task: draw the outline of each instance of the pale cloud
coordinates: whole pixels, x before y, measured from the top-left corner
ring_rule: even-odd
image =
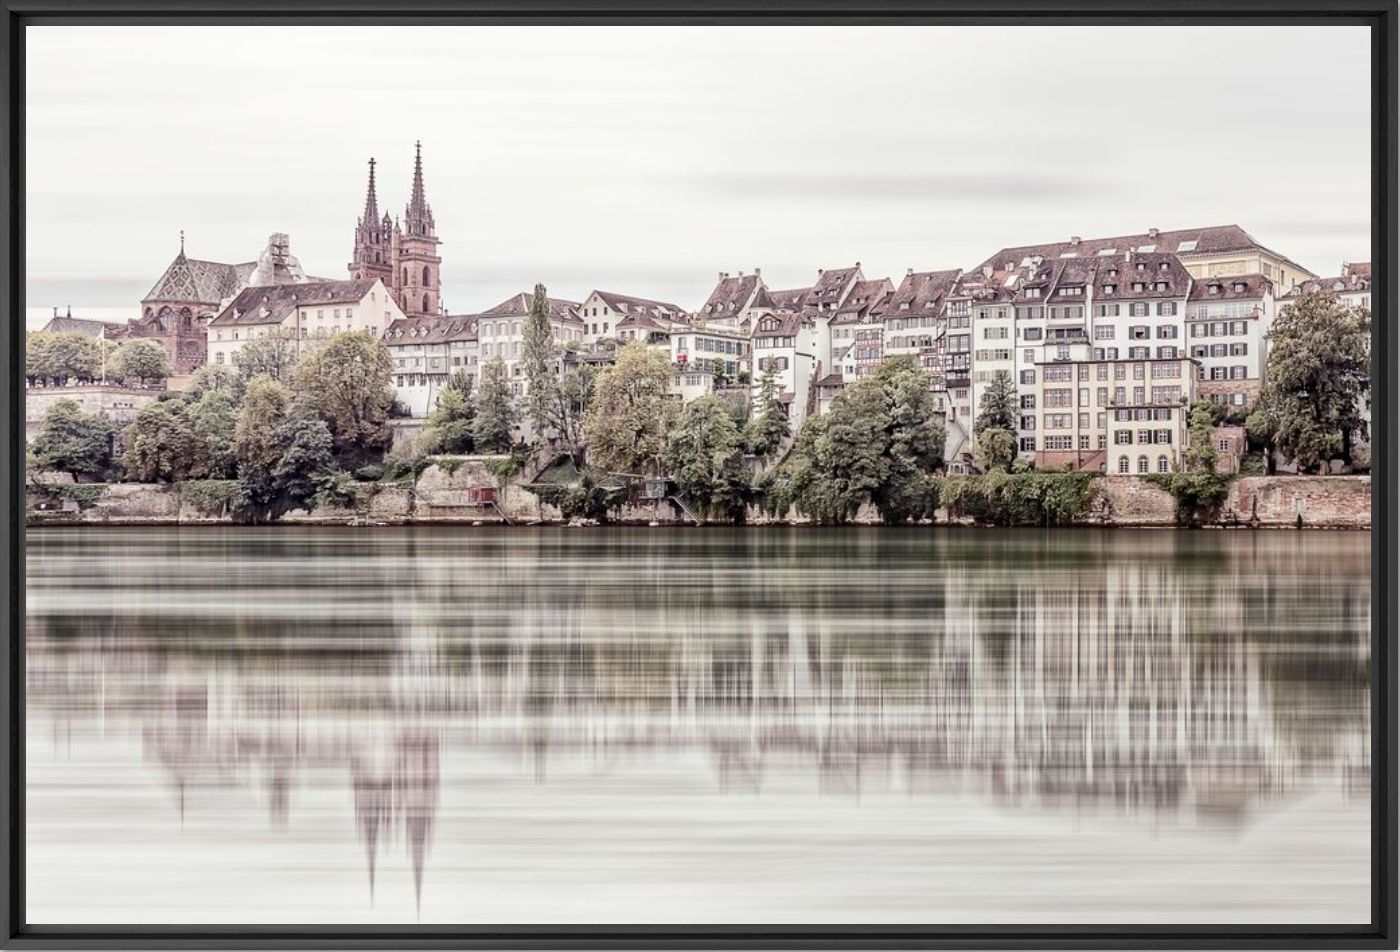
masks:
[[[194,256],[249,261],[272,231],[286,231],[308,272],[343,276],[370,154],[379,158],[381,206],[400,213],[407,196],[414,139],[423,139],[429,196],[443,241],[444,299],[456,311],[479,310],[542,279],[561,297],[580,298],[593,286],[699,305],[718,271],[760,267],[775,286],[801,284],[818,269],[861,260],[869,276],[974,265],[1001,245],[1237,221],[1264,243],[1324,273],[1369,254],[1369,38],[1360,27],[937,28],[933,27],[125,27],[30,27],[27,36],[27,304],[131,307],[173,256],[183,228]]]

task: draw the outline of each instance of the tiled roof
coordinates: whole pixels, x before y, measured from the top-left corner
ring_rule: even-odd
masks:
[[[887,278],[857,281],[846,296],[833,323],[845,324],[858,322],[872,318],[879,313],[889,296],[894,290],[894,284]]]
[[[340,304],[359,304],[375,284],[377,279],[366,279],[315,283],[249,287],[240,292],[210,323],[214,326],[282,324],[300,306],[322,306]]]
[[[761,287],[759,276],[754,274],[737,276],[725,274],[720,279],[703,306],[699,313],[708,316],[737,313],[747,305]]]
[[[988,258],[980,265],[1003,269],[1010,263],[1012,267],[1019,266],[1028,258],[1059,259],[1067,255],[1082,258],[1096,258],[1100,253],[1120,255],[1128,251],[1138,250],[1179,254],[1187,257],[1257,249],[1275,253],[1261,245],[1239,225],[1227,225],[1144,233],[1106,238],[1071,240],[1004,248]],[[1290,261],[1300,272],[1308,270]]]
[[[852,279],[859,275],[860,265],[848,268],[826,269],[819,272],[818,279],[809,290],[803,302],[806,306],[817,307],[831,307],[841,302],[842,292]]]
[[[95,338],[104,337],[119,325],[108,324],[97,320],[78,318],[67,316],[55,316],[41,329],[46,333],[78,334]]]
[[[755,339],[778,337],[795,337],[800,333],[802,326],[808,319],[805,315],[791,313],[761,318],[753,329],[752,334]],[[763,329],[769,322],[776,322],[776,327],[772,329]]]
[[[951,290],[960,274],[960,269],[934,272],[909,272],[886,302],[883,313],[886,319],[923,313],[937,313],[938,305]]]
[[[528,292],[520,292],[483,312],[481,316],[499,317],[504,316],[527,316],[533,304],[533,294]],[[551,318],[569,323],[583,323],[576,313],[581,303],[558,298],[548,297]]]
[[[627,295],[596,290],[593,292],[609,306],[623,315],[639,310],[648,312],[655,316],[668,319],[675,319],[686,314],[685,310],[678,305]]]
[[[1233,300],[1262,298],[1266,292],[1272,288],[1272,282],[1262,274],[1246,274],[1200,279],[1194,283],[1189,297],[1189,301]],[[1218,289],[1212,293],[1212,288]]]
[[[1339,293],[1357,293],[1371,290],[1371,279],[1369,275],[1347,274],[1342,276],[1307,280],[1291,287],[1281,299],[1293,299],[1305,293],[1320,291],[1329,291]]]
[[[1096,303],[1119,300],[1134,300],[1146,298],[1181,297],[1186,295],[1192,283],[1191,277],[1175,254],[1157,252],[1153,253],[1137,253],[1096,260],[1094,295]]]
[[[478,340],[477,315],[448,315],[440,316],[407,317],[393,321],[383,333],[382,338],[387,345],[391,346],[415,343],[442,343]]]
[[[808,287],[801,288],[778,290],[768,289],[766,293],[771,303],[767,306],[787,310],[801,310],[804,301],[814,288]]]
[[[256,262],[229,264],[187,258],[182,250],[142,301],[171,301],[216,304],[240,292],[246,285],[256,266]]]

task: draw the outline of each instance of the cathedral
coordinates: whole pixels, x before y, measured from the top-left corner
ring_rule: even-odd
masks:
[[[375,159],[369,159],[369,177],[364,209],[355,229],[353,259],[348,267],[352,280],[381,279],[406,315],[412,317],[435,316],[442,314],[439,243],[431,208],[425,198],[420,141],[416,146],[411,196],[406,208],[402,224],[385,213],[380,217],[376,192]]]

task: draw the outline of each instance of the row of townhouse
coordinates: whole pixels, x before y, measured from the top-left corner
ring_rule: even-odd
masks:
[[[1370,267],[1346,264],[1339,278],[1320,278],[1231,225],[1005,248],[970,270],[909,270],[897,285],[888,278],[867,278],[859,265],[819,270],[810,286],[769,289],[760,272],[720,273],[711,295],[694,311],[663,301],[595,289],[580,302],[551,298],[551,319],[556,341],[568,358],[606,364],[615,345],[634,341],[667,354],[673,368],[673,394],[686,402],[715,392],[717,387],[759,387],[770,372],[795,430],[809,414],[824,412],[845,386],[864,377],[890,356],[913,355],[928,372],[936,406],[946,419],[947,457],[956,464],[970,459],[979,404],[995,375],[1007,373],[1017,389],[1017,450],[1038,465],[1136,473],[1174,467],[1183,444],[1188,406],[1201,396],[1241,410],[1255,401],[1266,373],[1268,333],[1279,309],[1309,290],[1335,290],[1346,304],[1370,306]],[[379,333],[394,357],[394,389],[415,416],[427,415],[454,372],[478,374],[483,364],[500,357],[518,397],[524,390],[520,360],[531,295],[520,293],[479,314],[406,317],[380,282],[327,282],[247,289],[210,324],[212,360],[234,362],[241,342],[278,327],[300,340],[353,329]]]

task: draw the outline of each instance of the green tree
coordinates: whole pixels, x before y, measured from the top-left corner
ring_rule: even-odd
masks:
[[[1218,462],[1218,454],[1214,441],[1214,436],[1218,418],[1217,413],[1217,405],[1207,399],[1200,399],[1192,406],[1188,421],[1188,444],[1182,455],[1185,471],[1211,473],[1215,472]]]
[[[599,374],[583,424],[589,464],[602,473],[659,474],[674,406],[668,395],[673,370],[667,355],[631,341],[618,352],[616,363]]]
[[[980,398],[979,411],[974,426],[975,430],[980,432],[985,429],[1002,429],[1015,433],[1018,399],[1016,389],[1011,373],[1005,370],[997,370],[989,380]]]
[[[581,363],[571,367],[563,374],[559,394],[559,415],[561,436],[571,449],[579,450],[583,443],[583,420],[594,394],[597,374],[593,365]]]
[[[231,478],[236,473],[237,459],[234,450],[235,433],[239,415],[238,408],[231,390],[227,388],[207,389],[189,408],[190,423],[195,433],[203,443],[208,466],[208,476],[217,479]]]
[[[770,365],[761,376],[753,416],[749,424],[747,436],[748,450],[761,460],[766,460],[776,455],[790,435],[791,427],[787,414],[778,399],[776,371]]]
[[[338,453],[354,456],[384,449],[390,439],[386,422],[394,396],[390,387],[393,363],[387,347],[367,332],[337,334],[301,359],[293,375],[294,383],[329,426]]]
[[[276,438],[282,451],[271,473],[280,504],[288,508],[302,505],[310,501],[335,472],[333,453],[334,440],[329,426],[318,414],[315,406],[305,398],[293,401],[277,431]]]
[[[273,471],[284,450],[277,434],[286,417],[292,393],[287,387],[269,376],[263,375],[248,380],[242,405],[235,428],[233,448],[238,467],[239,478],[243,480],[251,501],[256,505],[264,505],[276,498]]]
[[[65,399],[55,402],[43,415],[41,429],[29,447],[39,468],[71,473],[77,478],[102,476],[111,466],[112,441],[116,428],[101,415],[84,413],[75,401]]]
[[[475,417],[475,404],[473,398],[473,380],[471,376],[463,374],[454,377],[452,382],[440,393],[437,404],[428,419],[424,449],[430,453],[467,454],[473,452],[473,425]]]
[[[743,437],[726,402],[712,396],[691,401],[683,408],[674,427],[669,434],[664,458],[666,473],[676,483],[681,495],[704,516],[722,515],[734,519],[742,518],[748,501],[750,481],[743,455]]]
[[[156,402],[143,407],[123,432],[123,463],[130,478],[145,482],[171,482],[205,475],[208,470],[208,447],[193,428],[186,403],[178,400]]]
[[[984,470],[1000,469],[1009,470],[1016,457],[1016,422],[1018,398],[1011,372],[999,370],[993,374],[981,396],[978,414],[974,424],[977,457]]]
[[[171,371],[169,357],[161,345],[151,340],[135,339],[121,345],[107,362],[108,378],[125,381],[135,380],[143,387],[149,382],[160,382],[168,378]]]
[[[989,472],[994,470],[1009,471],[1016,458],[1016,437],[1012,431],[998,427],[993,427],[978,432],[974,445],[974,457],[983,471]]]
[[[543,443],[551,432],[562,429],[559,376],[557,370],[559,351],[554,338],[550,318],[550,306],[544,285],[536,284],[529,315],[524,326],[521,359],[521,366],[525,381],[524,414],[532,425],[534,443]]]
[[[244,382],[237,370],[223,365],[208,364],[195,371],[185,392],[187,399],[197,401],[210,391],[220,390],[229,393],[235,402],[241,397]]]
[[[497,356],[482,367],[480,385],[475,402],[476,411],[471,426],[472,439],[478,452],[487,453],[503,453],[509,451],[514,442],[513,431],[517,421],[517,413],[512,397],[510,384],[504,362]]]
[[[31,386],[41,383],[52,386],[65,386],[71,379],[85,384],[99,378],[103,365],[104,347],[102,342],[84,334],[31,332],[26,335],[26,359],[25,376]]]
[[[1362,408],[1370,387],[1369,310],[1344,306],[1333,292],[1315,292],[1302,295],[1296,302],[1282,310],[1270,333],[1270,349],[1266,380],[1259,402],[1267,408],[1252,432],[1271,437],[1271,444],[1281,455],[1296,462],[1301,471],[1315,469],[1325,472],[1328,461],[1340,457],[1350,461],[1357,436],[1363,425]],[[1272,415],[1272,429],[1265,424]]]
[[[770,506],[781,512],[791,505],[817,520],[840,523],[849,519],[863,502],[873,502],[886,522],[901,522],[927,515],[936,504],[937,487],[933,474],[942,468],[945,432],[928,385],[928,376],[911,355],[902,355],[886,361],[872,375],[842,390],[826,414],[806,420],[791,451],[770,484]]]
[[[268,332],[243,344],[237,353],[238,376],[245,382],[257,376],[267,376],[282,383],[290,385],[299,359],[298,343],[292,331],[279,328]]]

